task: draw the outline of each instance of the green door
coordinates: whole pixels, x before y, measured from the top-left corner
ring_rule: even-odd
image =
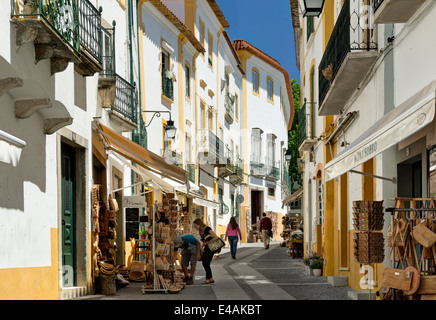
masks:
[[[61,152],[62,156],[61,181],[62,211],[62,286],[66,287],[75,286],[75,225],[75,152],[73,148],[62,143]]]

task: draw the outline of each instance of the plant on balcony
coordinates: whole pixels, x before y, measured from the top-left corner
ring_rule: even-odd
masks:
[[[39,0],[24,0],[23,3],[23,12],[24,14],[28,14],[37,13],[38,11],[38,4]]]
[[[326,68],[322,70],[322,73],[325,78],[331,83],[333,79],[333,65],[331,62]]]
[[[166,78],[175,82],[177,82],[174,72],[169,70],[166,70],[165,72],[165,76]]]

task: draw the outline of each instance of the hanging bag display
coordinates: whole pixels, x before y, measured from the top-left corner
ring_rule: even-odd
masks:
[[[436,234],[427,227],[425,222],[421,222],[416,225],[413,229],[413,235],[414,239],[420,243],[422,245],[427,248],[429,248],[436,243]]]
[[[410,271],[399,269],[389,268],[385,268],[383,274],[382,284],[380,285],[387,287],[397,289],[404,291],[408,291],[411,289],[412,281],[412,275]]]
[[[417,292],[417,294],[425,295],[430,294],[436,294],[436,275],[431,275],[433,276],[421,276],[421,279],[419,289]]]

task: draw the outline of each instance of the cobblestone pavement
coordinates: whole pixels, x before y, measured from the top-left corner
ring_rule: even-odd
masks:
[[[224,249],[219,258],[215,258],[212,262],[212,268],[215,284],[209,285],[201,285],[205,275],[201,262],[197,267],[194,284],[187,286],[178,294],[152,293],[143,294],[141,290],[143,283],[131,282],[126,288],[118,289],[116,295],[110,296],[88,296],[88,299],[111,300],[242,300],[349,300],[347,293],[351,288],[345,287],[333,287],[327,282],[327,278],[307,275],[305,268],[299,259],[293,259],[286,254],[286,248],[280,247],[278,243],[273,243],[267,251],[260,243],[240,244],[237,253],[237,259],[231,259],[228,249]]]

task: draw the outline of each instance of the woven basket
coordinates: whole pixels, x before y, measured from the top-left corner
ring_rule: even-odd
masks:
[[[145,265],[144,261],[133,261],[130,265],[129,279],[135,281],[143,281],[145,278],[145,274],[144,269]]]

